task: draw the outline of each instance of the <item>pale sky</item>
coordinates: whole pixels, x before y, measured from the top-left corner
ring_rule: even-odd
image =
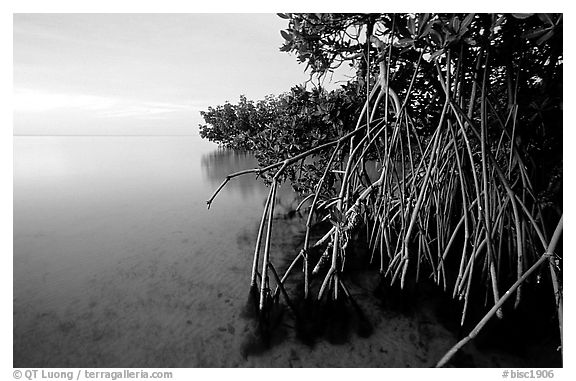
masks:
[[[307,79],[303,65],[297,63],[296,56],[278,51],[283,41],[279,31],[287,27],[287,22],[274,14],[15,14],[13,19],[14,45],[14,135],[89,134],[197,134],[197,125],[202,122],[199,111],[229,101],[235,104],[241,94],[256,100],[268,94],[278,94]]]

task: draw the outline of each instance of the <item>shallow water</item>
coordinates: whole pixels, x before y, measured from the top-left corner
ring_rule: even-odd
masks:
[[[438,322],[430,307],[425,305],[409,315],[383,310],[375,302],[370,289],[361,284],[351,285],[351,291],[365,309],[375,329],[369,338],[351,334],[345,342],[334,344],[321,340],[311,347],[299,342],[289,330],[278,345],[258,354],[247,351],[245,343],[254,335],[254,322],[240,316],[247,300],[253,244],[267,189],[250,175],[232,180],[217,197],[211,209],[207,211],[205,202],[228,173],[255,166],[257,162],[249,155],[220,150],[196,137],[15,137],[14,142],[14,367],[21,367],[341,367],[398,367],[431,366],[456,342],[455,336]],[[301,219],[283,218],[295,205],[294,195],[284,186],[279,194],[274,255],[292,255],[301,237]],[[498,353],[480,354],[472,347],[466,356],[474,356],[474,366],[523,365],[519,359]]]

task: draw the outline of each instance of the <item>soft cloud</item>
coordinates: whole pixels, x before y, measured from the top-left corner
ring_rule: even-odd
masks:
[[[157,119],[167,117],[174,113],[199,111],[205,105],[191,103],[177,103],[155,102],[97,95],[62,93],[53,93],[27,89],[16,89],[14,96],[14,112],[19,113],[42,113],[56,111],[85,112],[87,116],[99,118],[136,118],[143,119],[152,118]]]
[[[181,134],[196,133],[198,124],[203,122],[198,112],[227,101],[236,102],[241,93],[251,99],[260,99],[269,94],[277,94],[309,79],[295,58],[278,50],[283,40],[278,30],[286,27],[286,21],[273,14],[15,14],[13,29],[14,53],[13,62],[15,106],[14,113],[14,133],[18,135],[33,134]]]

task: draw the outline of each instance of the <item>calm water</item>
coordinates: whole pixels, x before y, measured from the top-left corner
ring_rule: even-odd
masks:
[[[433,365],[455,341],[454,336],[441,326],[430,311],[424,308],[410,318],[375,310],[370,312],[376,333],[367,339],[353,336],[345,343],[335,345],[323,342],[308,348],[289,334],[282,343],[259,355],[249,355],[243,350],[247,337],[253,335],[253,322],[240,316],[247,298],[253,243],[267,190],[261,183],[248,176],[234,180],[222,191],[209,211],[205,203],[226,174],[257,165],[251,156],[220,150],[196,137],[15,137],[14,142],[14,367],[192,367],[385,366],[396,367]],[[275,253],[295,250],[301,236],[300,221],[284,220],[275,235],[277,242]],[[296,205],[288,189],[280,191],[278,218]],[[352,290],[362,304],[370,299],[371,291],[358,288]],[[476,365],[494,366],[493,362],[475,354]]]

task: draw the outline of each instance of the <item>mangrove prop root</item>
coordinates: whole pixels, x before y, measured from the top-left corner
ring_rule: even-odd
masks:
[[[467,336],[451,348],[442,358],[437,364],[436,367],[444,367],[450,359],[466,344],[475,337],[476,337],[488,321],[492,318],[505,302],[532,273],[536,270],[547,260],[553,258],[555,249],[561,235],[563,227],[563,217],[561,217],[551,240],[545,253],[514,283],[498,301]]]
[[[411,115],[411,90],[416,80],[430,74],[429,65],[421,65],[422,49],[408,89],[395,92],[389,85],[390,70],[396,66],[391,60],[391,46],[373,37],[369,42],[376,45],[378,74],[373,87],[367,79],[367,97],[357,119],[347,128],[352,130],[330,141],[273,164],[228,174],[207,202],[209,208],[218,194],[233,178],[244,175],[274,175],[260,222],[252,266],[251,287],[260,292],[260,310],[268,297],[288,296],[286,280],[303,261],[305,300],[311,291],[309,276],[325,272],[317,298],[329,290],[334,298],[346,294],[346,289],[339,286],[348,261],[346,257],[353,231],[363,223],[370,232],[368,242],[374,261],[380,260],[380,273],[403,287],[407,277],[414,273],[417,281],[428,276],[464,303],[461,319],[463,325],[478,285],[494,303],[494,314],[501,315],[501,305],[513,292],[520,303],[520,287],[534,266],[545,261],[538,254],[550,252],[539,200],[533,191],[529,176],[530,163],[523,161],[524,153],[516,140],[517,105],[502,111],[491,105],[489,47],[477,50],[476,71],[462,63],[462,55],[451,54],[449,48],[432,64],[436,69],[430,80],[435,82],[439,101],[435,110],[434,124]],[[330,157],[328,163],[323,162],[323,174],[311,192],[299,204],[308,214],[304,244],[280,279],[272,266],[270,248],[276,190],[285,169],[319,153]],[[562,312],[561,269],[551,259],[548,264],[561,330]],[[332,219],[333,225],[316,243],[310,241],[311,220],[320,213],[320,220]],[[513,269],[517,285],[500,297],[506,269]],[[376,180],[366,177],[365,164],[374,158],[378,164]],[[315,264],[308,253],[323,253]],[[271,276],[276,279],[275,290],[269,285]],[[324,184],[330,173],[330,186]],[[309,209],[303,205],[311,200]]]

